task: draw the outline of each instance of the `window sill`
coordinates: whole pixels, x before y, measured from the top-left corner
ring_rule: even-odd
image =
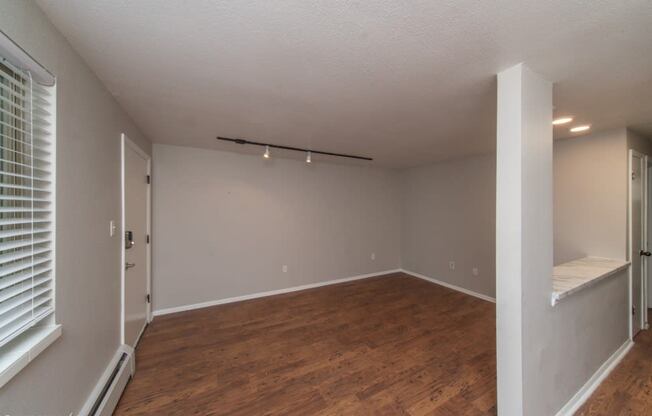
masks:
[[[7,345],[3,346],[0,350],[2,352],[0,360],[0,389],[24,368],[61,335],[62,331],[61,325],[48,325],[33,328]]]

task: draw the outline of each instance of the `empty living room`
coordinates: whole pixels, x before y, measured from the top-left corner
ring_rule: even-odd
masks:
[[[560,1],[250,0],[0,0],[0,416],[282,415],[295,416],[376,415],[622,416],[652,414],[652,89],[652,3],[648,0]]]

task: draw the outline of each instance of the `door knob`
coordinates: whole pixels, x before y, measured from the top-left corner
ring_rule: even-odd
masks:
[[[137,264],[133,263],[126,262],[125,265],[125,269],[129,269],[135,267],[136,265]]]
[[[649,257],[652,256],[652,252],[648,251],[640,250],[640,254],[641,256],[645,256]]]

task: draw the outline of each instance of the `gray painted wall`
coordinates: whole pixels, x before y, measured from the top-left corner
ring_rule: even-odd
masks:
[[[627,130],[626,133],[628,148],[636,150],[651,157],[652,157],[652,141],[642,135],[630,130]]]
[[[495,296],[495,196],[496,188],[494,155],[486,155],[410,169],[402,174],[402,264],[404,269],[418,273],[493,297]],[[449,270],[449,261],[455,261],[455,270]],[[478,269],[478,276],[472,275],[473,267]]]
[[[618,129],[576,138],[556,141],[554,145],[554,226],[555,243],[554,247],[555,265],[589,255],[620,259],[626,259],[627,217],[627,166],[626,129]]]
[[[265,160],[261,156],[155,144],[153,157],[154,185],[153,248],[154,310],[192,304],[400,268],[400,204],[398,175],[391,170],[319,163],[308,165],[304,161],[276,158]],[[288,272],[282,272],[282,265],[288,265]],[[376,259],[371,261],[371,253],[375,253]]]
[[[405,170],[402,175],[402,264],[404,269],[416,272],[490,296],[495,296],[495,154],[489,154]],[[645,151],[647,145],[652,156],[652,143],[638,135],[634,137],[623,128],[576,138],[555,141],[553,149],[554,197],[554,255],[555,265],[588,255],[625,259],[627,192],[626,172],[627,166],[626,137],[630,137],[631,146]],[[450,260],[456,261],[456,269],[451,271],[448,264]],[[479,267],[479,276],[472,276],[472,267]]]
[[[120,220],[120,133],[125,132],[148,151],[151,145],[62,36],[50,23],[36,5],[30,1],[2,0],[0,4],[0,29],[8,35],[57,76],[58,87],[57,126],[57,273],[56,280],[57,302],[57,321],[63,325],[63,335],[0,390],[0,414],[23,415],[67,415],[78,412],[119,345],[120,289],[120,241],[118,237],[109,238],[109,220]]]
[[[540,415],[554,415],[579,390],[598,369],[617,349],[625,343],[629,335],[628,322],[628,272],[624,271],[560,301],[555,307],[546,307],[541,324],[542,337],[545,341],[545,348],[539,347],[537,365],[539,369],[540,394],[534,398]]]

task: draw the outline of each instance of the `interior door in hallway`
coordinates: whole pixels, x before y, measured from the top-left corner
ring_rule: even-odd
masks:
[[[632,316],[632,336],[635,336],[642,328],[643,287],[644,287],[643,281],[645,268],[647,264],[647,259],[651,253],[647,250],[645,226],[646,228],[646,189],[647,183],[646,156],[637,152],[632,150],[630,154],[631,178],[630,194],[631,224],[630,252],[632,284],[631,288]]]
[[[123,135],[123,196],[124,200],[123,237],[124,278],[123,309],[123,329],[124,343],[131,346],[135,347],[148,321],[149,309],[149,256],[148,249],[149,241],[148,232],[149,210],[149,156]]]
[[[646,239],[648,250],[650,250],[652,242],[652,192],[652,160],[647,156],[647,204],[646,227]],[[647,311],[643,310],[645,328],[648,328],[650,319],[650,308],[652,308],[652,258],[648,258],[646,262],[645,275],[645,287],[643,291],[645,303],[643,308],[648,310]]]

